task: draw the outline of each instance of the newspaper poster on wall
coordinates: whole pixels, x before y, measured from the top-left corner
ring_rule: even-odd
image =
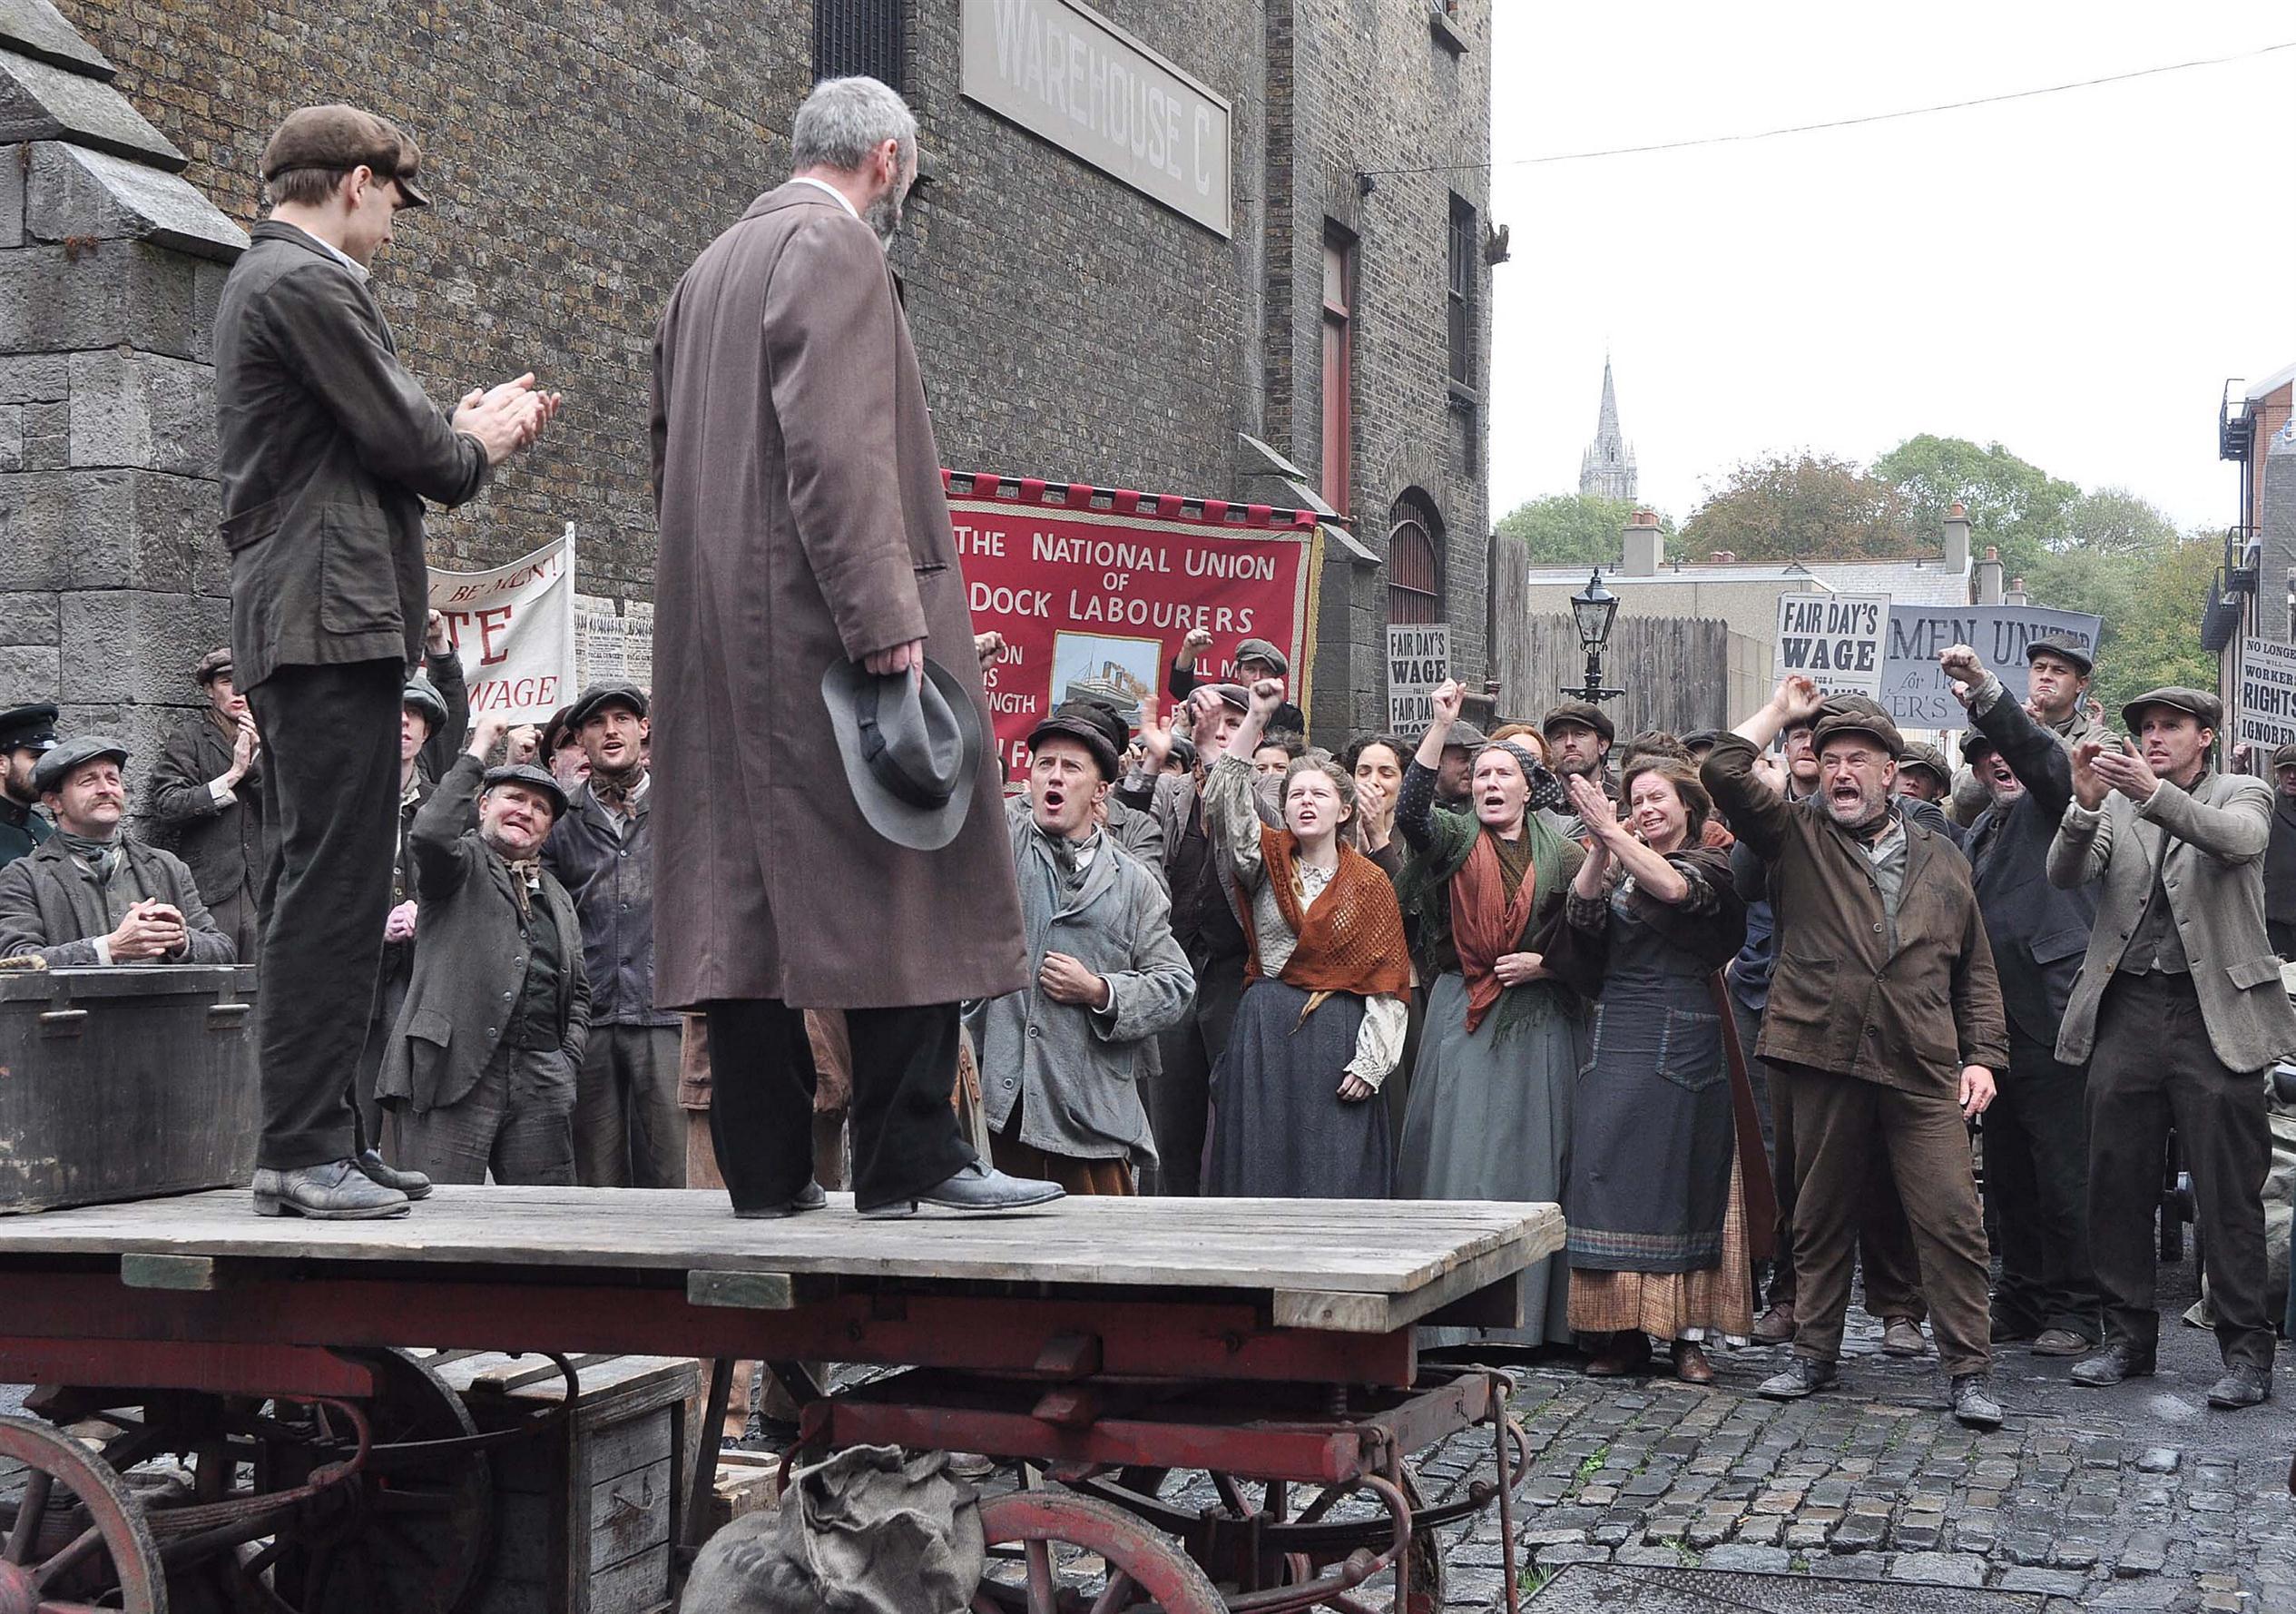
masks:
[[[1779,597],[1774,667],[1779,679],[1797,673],[1810,678],[1823,694],[1855,694],[1879,699],[1882,674],[1883,647],[1891,603],[1889,595],[1784,594]]]
[[[1881,700],[1893,721],[1902,728],[1961,729],[1967,716],[1937,663],[1939,653],[1959,643],[1972,646],[1987,668],[1997,674],[2011,697],[2021,703],[2028,696],[2026,647],[2034,639],[2065,634],[2093,654],[2103,625],[2097,615],[2036,606],[1977,605],[1954,607],[1898,605],[1891,609]]]
[[[2234,743],[2244,743],[2268,761],[2270,753],[2283,744],[2296,743],[2296,646],[2253,636],[2244,640],[2241,664],[2238,702],[2234,716]]]
[[[1398,736],[1416,736],[1433,724],[1433,691],[1450,676],[1450,629],[1447,624],[1390,625],[1387,629],[1388,717],[1387,732]]]
[[[646,601],[623,601],[613,597],[577,593],[574,597],[575,656],[578,688],[605,681],[624,681],[652,690],[652,604]]]
[[[460,659],[468,684],[473,717],[501,712],[515,722],[543,722],[573,697],[575,673],[571,527],[563,536],[505,566],[475,574],[430,569],[428,576],[428,605],[444,615],[451,645]]]

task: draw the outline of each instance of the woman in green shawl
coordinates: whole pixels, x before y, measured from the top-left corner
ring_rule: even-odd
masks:
[[[1561,804],[1561,785],[1525,748],[1508,742],[1487,746],[1474,759],[1468,814],[1434,806],[1436,773],[1465,691],[1447,682],[1434,694],[1435,718],[1400,785],[1395,822],[1409,851],[1400,886],[1406,915],[1416,915],[1434,969],[1419,1055],[1411,1082],[1397,1171],[1402,1197],[1559,1202],[1567,1176],[1572,1094],[1587,1052],[1581,1002],[1528,947],[1532,938],[1559,911],[1585,852],[1545,824],[1537,810]],[[1566,1267],[1560,1255],[1527,1269],[1522,1276],[1522,1327],[1512,1329],[1425,1329],[1422,1343],[1436,1347],[1487,1341],[1526,1346],[1568,1342]]]

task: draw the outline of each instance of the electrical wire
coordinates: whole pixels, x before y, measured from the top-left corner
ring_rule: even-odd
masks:
[[[1376,178],[1541,165],[1762,141],[1791,135],[1873,124],[2012,102],[2132,81],[2194,69],[2235,64],[2296,48],[2296,41],[2287,41],[2232,54],[2165,64],[2065,83],[1935,104],[1753,132],[1693,138],[1621,148],[1610,148],[1489,162],[1363,171],[1362,177]]]

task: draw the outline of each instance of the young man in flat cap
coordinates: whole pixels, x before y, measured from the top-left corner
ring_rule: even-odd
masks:
[[[590,986],[591,1026],[574,1113],[575,1177],[584,1186],[681,1188],[686,1186],[685,1118],[678,1100],[681,1042],[680,1016],[654,1005],[654,851],[650,832],[652,783],[644,755],[650,705],[644,691],[623,680],[593,684],[577,694],[565,718],[589,762],[587,781],[574,790],[544,851],[545,863],[572,895],[581,920]]]
[[[223,647],[202,656],[193,674],[208,708],[193,715],[169,739],[151,773],[146,808],[151,817],[172,831],[176,850],[189,868],[217,925],[231,937],[239,958],[254,960],[260,938],[259,890],[269,864],[270,846],[263,812],[260,739],[245,698],[235,688],[231,651]]]
[[[1766,706],[1718,743],[1701,773],[1733,831],[1768,862],[1780,940],[1757,1051],[1771,1066],[1773,1089],[1788,1093],[1797,1191],[1794,1219],[1798,1327],[1790,1366],[1760,1386],[1764,1396],[1796,1399],[1833,1383],[1867,1184],[1886,1166],[1900,1189],[1957,1419],[1974,1427],[1998,1426],[2004,1414],[1988,1388],[1987,1255],[1966,1122],[1989,1105],[2008,1054],[1997,980],[1967,864],[1940,835],[1906,819],[1893,791],[1901,739],[1888,717],[1846,709],[1820,717],[1812,733],[1820,773],[1816,809],[1791,804],[1755,776],[1755,758],[1790,719],[1819,712],[1822,702],[1809,678],[1791,675]]]
[[[2085,740],[2073,749],[2073,793],[2050,851],[2048,878],[2065,890],[2100,881],[2095,927],[2063,1019],[2056,1058],[2088,1064],[2089,1213],[2092,1255],[2105,1298],[2105,1348],[2075,1366],[2074,1383],[2098,1387],[2154,1372],[2158,1324],[2152,1225],[2167,1132],[2173,1121],[2194,1182],[2209,1293],[2225,1371],[2207,1394],[2213,1406],[2241,1408],[2269,1399],[2276,1338],[2266,1307],[2267,1265],[2262,1195],[2271,1159],[2265,1072],[2296,1049],[2296,1021],[2265,927],[2263,880],[2274,803],[2263,781],[2214,771],[2211,753],[2222,721],[2222,703],[2210,692],[2175,686],[2150,690],[2122,709],[2129,741]]]
[[[495,467],[535,440],[557,407],[527,376],[465,396],[451,412],[435,404],[403,365],[368,278],[401,209],[427,206],[416,143],[384,119],[348,105],[319,105],[289,113],[260,154],[271,209],[224,283],[214,323],[223,539],[232,556],[234,673],[263,737],[267,823],[280,841],[279,871],[264,935],[257,1031],[263,1117],[254,1196],[260,1211],[324,1217],[404,1214],[407,1198],[359,1170],[346,1078],[358,1062],[385,939],[399,773],[395,725],[407,668],[423,657],[427,615],[422,501],[456,507],[478,495]]]
[[[231,940],[211,920],[186,866],[171,852],[137,841],[124,832],[129,798],[124,774],[129,753],[124,746],[103,736],[83,736],[60,744],[42,756],[33,780],[55,823],[55,832],[33,852],[0,869],[0,957],[39,956],[52,968],[171,963],[231,963],[236,960]]]
[[[1288,680],[1290,672],[1288,658],[1279,647],[1265,639],[1248,637],[1239,642],[1234,656],[1236,686],[1247,688],[1262,679]],[[1184,703],[1202,684],[1195,670],[1202,657],[1212,649],[1214,641],[1212,630],[1199,625],[1190,630],[1171,664],[1167,689],[1172,699]],[[1299,706],[1288,700],[1280,704],[1267,725],[1269,733],[1289,733],[1305,737],[1308,723]]]
[[[1616,793],[1607,760],[1616,734],[1614,723],[1599,706],[1583,701],[1570,701],[1548,712],[1541,723],[1552,768],[1558,775],[1585,777],[1614,800]],[[1558,832],[1574,840],[1584,840],[1588,833],[1582,821],[1574,815]]]
[[[2027,667],[2026,713],[2068,749],[2085,740],[2105,737],[2102,719],[2092,715],[2088,697],[2094,673],[2093,650],[2076,637],[2061,632],[2028,641],[2025,653]],[[1989,795],[1972,772],[1964,772],[1950,798],[1954,817],[1966,826],[1988,804]]]
[[[391,1036],[377,1090],[397,1112],[399,1165],[437,1181],[551,1186],[574,1183],[572,1117],[588,1028],[589,994],[579,922],[571,898],[542,864],[541,850],[566,801],[554,778],[532,763],[488,769],[486,759],[508,732],[507,719],[496,713],[478,720],[470,743],[417,816],[410,841],[420,912],[412,982]]]
[[[53,832],[53,826],[38,806],[39,797],[32,781],[40,758],[57,744],[55,727],[59,709],[52,703],[36,703],[0,712],[0,868],[29,854]]]

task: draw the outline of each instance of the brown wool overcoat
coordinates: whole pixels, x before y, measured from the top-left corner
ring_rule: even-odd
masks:
[[[656,874],[656,1003],[670,1009],[721,999],[773,998],[810,1009],[908,1006],[998,997],[1027,980],[1016,882],[990,741],[962,832],[941,851],[899,848],[868,827],[847,786],[820,689],[827,666],[917,639],[970,690],[985,733],[989,723],[921,376],[884,255],[873,232],[822,189],[794,182],[761,197],[692,264],[672,296],[655,340],[652,443],[661,543],[656,576],[652,755]]]

